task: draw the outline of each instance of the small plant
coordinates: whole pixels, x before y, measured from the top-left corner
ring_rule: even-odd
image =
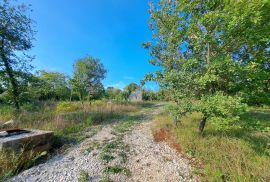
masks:
[[[109,166],[105,168],[103,172],[109,174],[115,174],[122,173],[127,176],[131,176],[131,173],[129,169],[118,166]]]
[[[47,152],[36,153],[32,151],[25,151],[25,149],[23,147],[19,152],[15,152],[11,151],[0,152],[0,181],[4,181],[6,180],[13,175],[17,174],[18,173],[23,170],[27,169],[33,166],[37,163],[42,159],[47,156]]]
[[[121,151],[119,155],[120,159],[120,163],[123,164],[127,162],[127,156],[125,152],[123,151]]]
[[[108,177],[104,177],[98,182],[114,182]]]
[[[96,142],[91,143],[84,151],[84,154],[88,154],[92,152],[94,150],[100,147],[100,143]]]
[[[86,171],[82,170],[81,169],[78,180],[80,182],[87,182],[88,181],[90,177],[88,173]]]
[[[115,158],[111,155],[113,148],[114,150],[117,146],[116,143],[112,142],[107,144],[103,147],[103,148],[100,154],[99,158],[102,160],[107,162],[107,163]]]
[[[111,155],[107,153],[103,153],[105,152],[101,153],[99,157],[101,161],[102,160],[105,161],[107,163],[110,161],[114,159],[115,158]]]

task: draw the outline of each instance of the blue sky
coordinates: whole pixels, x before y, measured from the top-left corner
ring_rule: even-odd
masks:
[[[151,72],[157,69],[148,63],[149,57],[149,52],[141,47],[142,42],[147,41],[151,39],[151,33],[148,26],[149,17],[148,8],[148,0],[21,0],[18,2],[23,2],[27,4],[32,4],[33,11],[31,16],[36,22],[36,28],[37,32],[33,50],[30,52],[37,57],[32,64],[38,69],[42,69],[63,72],[70,75],[72,74],[72,65],[76,59],[89,55],[100,59],[108,70],[107,78],[103,82],[105,86],[114,86],[122,88],[127,84],[131,82],[139,82],[147,72]],[[153,89],[157,89],[157,85],[151,83],[146,86]]]

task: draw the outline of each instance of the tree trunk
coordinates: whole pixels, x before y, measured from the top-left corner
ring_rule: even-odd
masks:
[[[207,118],[205,117],[203,117],[199,124],[199,133],[202,133],[204,130]]]
[[[82,105],[85,105],[83,104],[84,102],[83,97],[81,92],[80,94],[79,92],[79,98],[81,102]]]
[[[18,85],[16,79],[15,79],[13,70],[7,59],[4,54],[3,50],[2,49],[1,58],[4,63],[5,69],[7,74],[9,78],[10,83],[12,88],[12,92],[14,104],[17,110],[21,109],[20,108],[18,97],[19,94],[18,89]]]
[[[70,102],[72,101],[73,89],[71,89],[70,94],[70,100],[69,98]]]
[[[207,64],[209,64],[210,58],[210,46],[208,42],[207,47],[207,54],[206,58],[207,60]]]

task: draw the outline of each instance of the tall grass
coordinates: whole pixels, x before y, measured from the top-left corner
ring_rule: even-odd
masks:
[[[200,176],[202,181],[246,181],[270,181],[270,175],[269,171],[270,167],[270,152],[267,146],[270,142],[270,132],[264,129],[270,126],[270,112],[263,111],[263,113],[255,112],[250,112],[243,116],[241,122],[229,129],[224,131],[217,131],[211,123],[207,123],[205,131],[203,135],[197,134],[198,122],[201,117],[199,113],[194,113],[182,119],[182,122],[175,128],[171,119],[168,115],[164,113],[155,118],[154,130],[157,131],[165,125],[169,130],[171,134],[180,145],[187,157],[197,160],[194,172],[192,173]],[[252,125],[256,120],[257,124]]]

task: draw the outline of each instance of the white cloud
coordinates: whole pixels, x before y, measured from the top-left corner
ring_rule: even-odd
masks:
[[[123,90],[126,85],[124,82],[120,81],[119,82],[112,84],[107,85],[105,86],[106,88],[111,87],[118,88],[122,90]]]

